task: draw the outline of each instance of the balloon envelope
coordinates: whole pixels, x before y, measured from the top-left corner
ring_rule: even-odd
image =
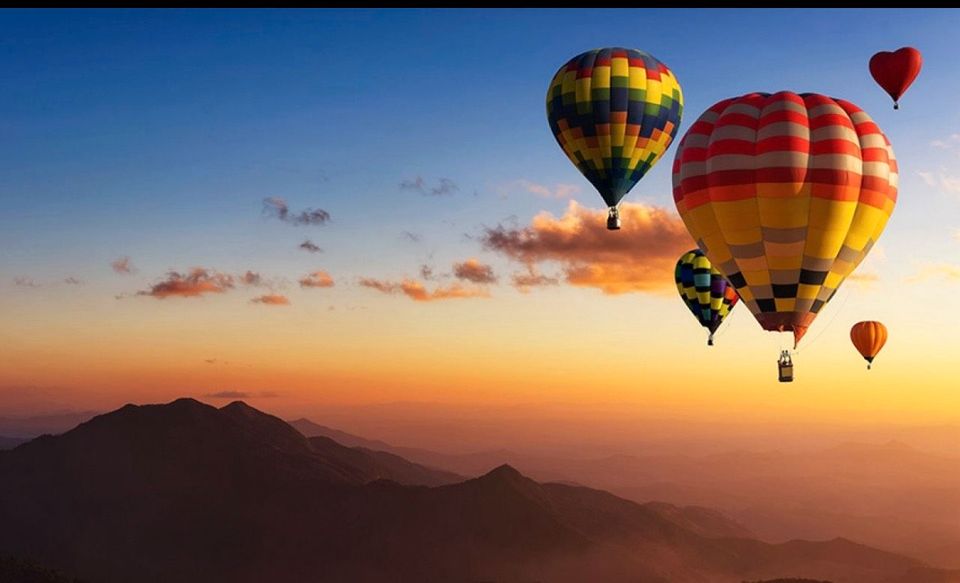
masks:
[[[708,109],[688,130],[676,152],[673,170],[674,201],[686,227],[704,253],[733,286],[764,330],[793,332],[796,344],[847,276],[862,261],[881,234],[893,210],[897,194],[897,164],[889,141],[866,113],[848,101],[810,93],[781,92],[776,94],[754,93],[721,101]]]
[[[676,265],[675,272],[675,281],[679,294],[698,322],[710,332],[708,343],[712,345],[714,333],[739,300],[737,292],[717,269],[713,267],[708,259],[699,248],[688,252],[681,256]]]
[[[656,163],[670,145],[678,129],[683,109],[683,98],[680,86],[670,69],[648,53],[634,49],[615,47],[591,50],[576,56],[560,68],[551,81],[546,96],[547,117],[553,135],[569,159],[596,188],[609,207],[614,207],[623,197]]]
[[[898,108],[898,101],[917,77],[922,67],[922,55],[917,49],[910,47],[903,47],[893,52],[882,51],[873,55],[869,63],[869,70],[874,79],[891,97],[895,103],[895,108]]]
[[[888,334],[886,327],[882,323],[875,321],[862,321],[853,325],[850,332],[851,341],[867,362],[872,364],[873,360],[885,344]]]

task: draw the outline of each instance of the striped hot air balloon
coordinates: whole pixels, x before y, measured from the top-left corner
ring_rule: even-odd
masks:
[[[885,344],[888,336],[887,329],[882,323],[875,321],[862,321],[857,323],[851,328],[850,335],[853,344],[868,363],[868,369],[871,368],[873,360]]]
[[[547,117],[553,135],[569,159],[594,186],[610,209],[607,228],[619,229],[618,203],[655,164],[668,148],[677,132],[683,110],[683,98],[680,86],[670,69],[648,53],[634,49],[614,47],[590,50],[574,57],[559,69],[551,81],[546,96]]]
[[[675,281],[681,297],[701,325],[709,330],[708,345],[712,346],[714,333],[739,300],[736,290],[727,281],[724,277],[710,262],[700,249],[694,249],[681,256],[676,265],[675,272]]]
[[[677,149],[673,169],[674,202],[687,228],[712,263],[726,276],[763,329],[773,331],[793,331],[796,346],[819,312],[878,240],[893,210],[897,195],[897,164],[889,141],[867,113],[848,101],[810,93],[781,92],[776,94],[754,93],[722,101],[709,108],[689,129]]]

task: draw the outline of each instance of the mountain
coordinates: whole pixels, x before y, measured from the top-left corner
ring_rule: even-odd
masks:
[[[325,438],[309,439],[279,419],[237,402],[218,409],[187,398],[163,405],[128,406],[94,418],[61,435],[40,437],[0,456],[0,550],[98,582],[257,582],[504,581],[694,583],[738,583],[743,580],[791,576],[826,579],[839,583],[902,581],[910,572],[941,573],[918,561],[840,539],[821,542],[795,541],[775,545],[748,538],[746,529],[713,510],[656,503],[638,504],[603,491],[563,484],[535,482],[507,464],[471,480],[431,487],[398,483],[417,476],[438,482],[451,478],[387,453],[348,447]]]
[[[304,435],[308,437],[326,437],[348,447],[361,447],[372,450],[392,452],[394,447],[382,441],[376,440],[371,440],[361,437],[336,429],[317,424],[305,418],[295,420],[287,422]]]
[[[435,486],[463,481],[464,477],[454,473],[436,470],[411,462],[399,456],[387,452],[377,451],[361,447],[346,447],[329,438],[323,437],[307,438],[316,454],[332,459],[348,460],[353,467],[361,470],[363,481],[368,482],[382,479],[391,480],[402,484]]]
[[[13,438],[0,436],[0,450],[12,449],[17,446],[29,440],[26,438]]]
[[[83,583],[81,580],[66,576],[60,572],[40,566],[33,562],[0,554],[0,581],[7,583]]]
[[[88,411],[82,412],[51,414],[20,417],[0,417],[0,435],[21,438],[31,438],[45,434],[59,434],[71,429],[97,415],[99,413]]]

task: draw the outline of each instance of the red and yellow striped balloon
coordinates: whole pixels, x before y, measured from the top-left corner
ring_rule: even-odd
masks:
[[[764,330],[793,332],[796,344],[847,276],[856,268],[879,238],[892,212],[897,198],[897,164],[889,141],[867,113],[848,101],[810,93],[781,92],[776,94],[754,93],[722,101],[705,111],[686,133],[677,150],[673,170],[674,201],[686,227],[713,264],[726,276]]]
[[[870,369],[873,361],[876,356],[885,344],[888,336],[887,328],[881,323],[876,321],[862,321],[855,324],[851,329],[850,334],[851,340],[856,348],[868,363],[868,369]]]

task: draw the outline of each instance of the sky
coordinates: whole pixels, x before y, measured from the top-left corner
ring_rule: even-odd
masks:
[[[420,402],[462,407],[549,406],[611,410],[622,416],[766,421],[960,423],[952,299],[960,284],[960,113],[955,38],[960,10],[746,9],[616,10],[346,10],[7,10],[0,13],[0,132],[0,413],[109,408],[191,395],[224,404],[235,397],[286,415],[313,408]],[[790,386],[777,383],[775,360],[787,336],[764,332],[745,308],[734,310],[713,348],[676,294],[671,274],[676,248],[692,247],[672,202],[670,169],[677,143],[626,198],[624,231],[606,233],[600,197],[561,152],[546,123],[544,95],[555,70],[579,52],[602,46],[626,46],[648,51],[671,68],[683,88],[685,107],[677,140],[703,110],[721,99],[755,91],[819,92],[853,101],[871,115],[892,142],[900,168],[899,201],[877,247],[820,314],[795,357],[797,380]],[[924,68],[896,111],[866,69],[871,54],[910,45],[924,53]],[[869,373],[848,339],[851,324],[867,319],[884,321],[891,337]],[[490,240],[495,233],[532,233],[546,249],[525,260]],[[581,224],[600,225],[555,253],[547,240]],[[599,254],[608,236],[629,241],[610,254]]]

